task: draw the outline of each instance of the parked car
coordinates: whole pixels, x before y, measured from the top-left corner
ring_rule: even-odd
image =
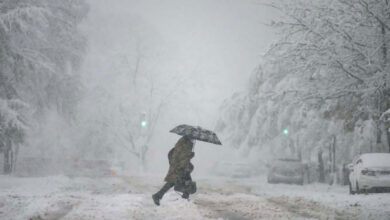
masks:
[[[306,165],[299,160],[295,159],[285,158],[283,159],[278,159],[273,161],[269,163],[269,169],[267,178],[267,182],[270,183],[279,183],[298,184],[303,185],[308,175],[308,170],[307,165]]]
[[[382,191],[390,191],[390,153],[366,153],[368,154],[363,154],[354,159],[352,163],[347,166],[350,170],[349,181],[349,188],[350,194],[352,194],[364,192],[364,193]]]
[[[214,167],[213,172],[215,175],[227,177],[240,178],[247,178],[253,175],[254,170],[253,169],[250,165],[250,164],[242,162],[241,163],[229,162],[221,161],[223,162],[218,162],[214,164]]]

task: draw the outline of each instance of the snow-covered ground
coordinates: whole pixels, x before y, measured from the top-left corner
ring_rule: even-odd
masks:
[[[142,220],[173,219],[312,219],[390,219],[390,194],[349,195],[347,187],[314,184],[303,186],[288,185],[282,184],[272,185],[266,184],[264,178],[249,179],[245,180],[239,179],[197,178],[198,192],[191,197],[189,201],[181,199],[180,195],[171,190],[163,199],[160,206],[154,206],[150,196],[159,189],[163,183],[161,177],[147,176],[127,176],[100,178],[88,178],[59,176],[35,178],[27,178],[4,176],[0,176],[0,219],[29,219],[33,220],[50,219],[67,219],[71,220],[80,219],[138,219]]]
[[[306,211],[311,212],[316,216],[321,216],[322,213],[330,212],[334,212],[336,218],[342,216],[352,216],[352,219],[390,219],[390,193],[383,193],[351,195],[350,196],[348,186],[332,186],[324,184],[311,184],[302,186],[282,184],[268,184],[256,185],[254,181],[250,184],[253,189],[252,193],[268,198],[268,200],[277,204],[285,206],[290,209],[295,209],[299,212],[305,213]],[[307,202],[307,210],[303,209],[296,209],[296,207],[302,207]],[[266,178],[261,178],[260,181],[264,183]]]

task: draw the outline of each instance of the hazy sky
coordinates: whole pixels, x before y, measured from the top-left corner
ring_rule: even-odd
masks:
[[[167,45],[168,50],[159,64],[161,71],[166,71],[167,77],[173,69],[185,81],[185,85],[164,110],[158,129],[160,133],[155,137],[160,140],[163,136],[167,146],[163,148],[162,152],[167,151],[171,144],[175,142],[178,137],[167,133],[173,126],[184,123],[200,125],[212,129],[218,117],[218,108],[222,101],[231,96],[234,92],[242,90],[245,86],[250,74],[259,62],[260,56],[271,43],[274,36],[272,30],[263,23],[269,23],[276,13],[268,8],[260,5],[257,0],[89,0],[91,7],[89,16],[83,27],[89,41],[89,53],[86,60],[85,70],[89,75],[87,84],[94,84],[93,79],[101,72],[108,72],[110,68],[106,61],[113,57],[117,51],[123,50],[126,41],[136,34],[138,28],[134,28],[134,23],[140,25],[139,30],[151,30],[149,35],[156,35],[156,39],[161,39],[161,44]],[[160,141],[154,141],[160,145]]]
[[[163,39],[177,50],[175,60],[183,65],[183,75],[188,75],[200,91],[191,95],[195,103],[200,99],[214,106],[203,106],[199,111],[207,110],[208,114],[214,111],[223,99],[230,96],[234,92],[242,89],[246,83],[249,75],[258,63],[260,59],[259,55],[269,46],[274,36],[271,29],[263,24],[269,22],[273,17],[275,12],[268,8],[261,5],[255,0],[145,0],[90,0],[91,8],[89,20],[97,30],[92,30],[94,34],[103,35],[116,30],[120,36],[121,30],[127,27],[126,20],[130,23],[135,19],[142,19],[149,23]],[[96,45],[93,40],[98,36],[90,36],[90,47],[106,47],[105,51],[115,43],[103,45]],[[118,17],[118,23],[103,23],[114,17]],[[123,36],[110,37],[120,42]]]

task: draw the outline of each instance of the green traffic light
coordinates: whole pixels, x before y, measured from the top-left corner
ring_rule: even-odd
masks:
[[[283,132],[284,135],[288,135],[289,133],[288,129],[284,129]]]
[[[147,126],[147,122],[148,121],[145,120],[141,121],[141,125],[142,127],[146,127]]]

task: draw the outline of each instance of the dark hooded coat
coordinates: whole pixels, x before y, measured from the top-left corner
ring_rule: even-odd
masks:
[[[184,136],[184,137],[180,138],[173,149],[168,153],[169,164],[170,165],[168,173],[165,178],[165,181],[168,182],[175,183],[183,181],[192,172],[194,168],[190,161],[194,156],[193,147],[194,145],[188,137]]]

